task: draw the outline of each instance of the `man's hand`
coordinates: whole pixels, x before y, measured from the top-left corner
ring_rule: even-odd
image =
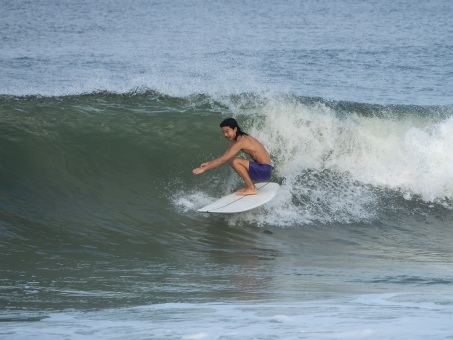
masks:
[[[200,167],[199,167],[195,169],[192,170],[193,174],[197,175],[203,173],[205,171],[205,167],[207,166],[209,162],[207,162],[202,164],[201,163]]]
[[[205,170],[201,167],[197,168],[192,170],[193,174],[197,175],[203,173]]]

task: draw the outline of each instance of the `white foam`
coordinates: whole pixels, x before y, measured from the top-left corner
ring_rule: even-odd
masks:
[[[151,305],[132,308],[123,308],[103,310],[92,312],[57,312],[38,322],[9,322],[2,325],[0,336],[5,339],[57,339],[62,338],[81,339],[94,337],[98,339],[126,338],[143,339],[218,339],[222,338],[237,339],[268,338],[297,339],[301,337],[324,339],[384,339],[408,339],[445,338],[451,335],[452,296],[429,294],[390,293],[307,301],[274,303],[257,301],[238,303],[175,303]]]
[[[201,207],[210,203],[216,200],[212,197],[203,192],[199,191],[194,191],[187,193],[182,191],[178,191],[171,199],[173,205],[177,207],[180,211],[184,212],[195,211]]]
[[[347,223],[372,220],[378,215],[381,204],[379,193],[382,189],[390,190],[408,200],[421,199],[429,203],[442,203],[449,207],[453,198],[453,158],[446,157],[453,148],[453,117],[441,121],[426,117],[407,115],[394,120],[391,113],[368,117],[351,112],[339,113],[320,101],[309,104],[301,102],[297,97],[285,95],[246,95],[237,97],[230,96],[219,99],[233,111],[238,113],[238,118],[245,131],[258,138],[269,150],[276,169],[273,180],[281,181],[281,189],[277,196],[266,205],[247,213],[226,217],[229,223],[235,225],[246,221],[257,225],[291,226],[315,222],[326,223]],[[215,199],[201,196],[202,189],[195,195],[190,194],[184,199],[180,196],[176,203],[186,211],[200,207]],[[236,176],[231,170],[230,175],[219,182],[221,187],[233,190]]]
[[[366,184],[388,188],[417,195],[427,202],[453,198],[453,158],[447,156],[453,148],[453,117],[437,122],[408,117],[398,120],[377,117],[369,118],[355,115],[339,116],[335,111],[320,103],[310,106],[287,97],[275,98],[259,108],[260,112],[244,112],[250,116],[263,116],[263,121],[253,126],[249,131],[267,146],[277,164],[278,175],[285,178],[287,184],[293,187],[298,180],[298,176],[308,169],[319,171],[328,170],[346,175],[351,179]]]
[[[453,148],[453,117],[437,122],[433,119],[408,116],[392,120],[391,115],[367,117],[351,113],[341,114],[321,102],[305,104],[293,96],[247,96],[222,98],[232,112],[237,112],[245,130],[260,140],[270,152],[276,168],[275,176],[282,181],[281,191],[273,200],[264,206],[251,212],[228,217],[229,224],[239,224],[245,221],[258,225],[292,226],[296,224],[307,224],[315,221],[323,223],[367,221],[374,218],[378,212],[380,203],[376,188],[389,189],[407,199],[420,198],[427,202],[445,203],[453,199],[453,158],[447,156]]]

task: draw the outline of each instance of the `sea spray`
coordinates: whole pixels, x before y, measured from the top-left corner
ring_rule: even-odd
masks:
[[[246,94],[222,99],[226,105],[249,133],[259,139],[269,151],[275,167],[274,180],[282,183],[282,189],[278,197],[255,213],[244,214],[230,219],[231,223],[246,221],[256,224],[273,224],[284,226],[299,224],[342,222],[346,223],[371,221],[388,209],[393,209],[393,199],[403,198],[408,199],[416,198],[428,203],[436,202],[449,206],[452,198],[452,187],[453,183],[450,158],[442,157],[453,141],[448,136],[451,131],[452,119],[447,108],[441,108],[442,116],[434,115],[432,119],[427,116],[434,108],[385,106],[328,102],[321,99],[296,97],[289,95],[268,97],[261,95]],[[232,171],[229,179],[236,177]]]
[[[449,112],[442,117],[435,116],[428,120],[426,116],[430,109],[425,109],[425,115],[421,116],[418,107],[415,113],[401,117],[397,106],[395,116],[391,116],[392,108],[384,107],[373,117],[361,112],[347,112],[336,110],[322,101],[308,103],[293,97],[276,97],[258,108],[242,110],[241,114],[254,123],[250,128],[250,133],[263,142],[269,150],[277,167],[278,175],[284,178],[290,184],[305,171],[330,171],[367,185],[405,192],[419,196],[426,201],[451,200],[453,196],[453,163],[450,158],[443,155],[453,147],[453,139],[449,137],[453,132],[453,120]]]

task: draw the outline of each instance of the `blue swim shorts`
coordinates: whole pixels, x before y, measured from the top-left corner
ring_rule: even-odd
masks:
[[[272,174],[273,168],[271,165],[267,164],[260,164],[250,161],[249,166],[249,175],[252,180],[260,182],[266,182],[270,180]]]

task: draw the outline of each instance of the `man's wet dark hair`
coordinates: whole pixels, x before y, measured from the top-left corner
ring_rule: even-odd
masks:
[[[244,135],[249,135],[243,131],[242,131],[237,122],[234,118],[226,118],[220,123],[220,127],[229,127],[232,129],[237,128],[235,139],[235,141],[236,141],[238,137]]]

